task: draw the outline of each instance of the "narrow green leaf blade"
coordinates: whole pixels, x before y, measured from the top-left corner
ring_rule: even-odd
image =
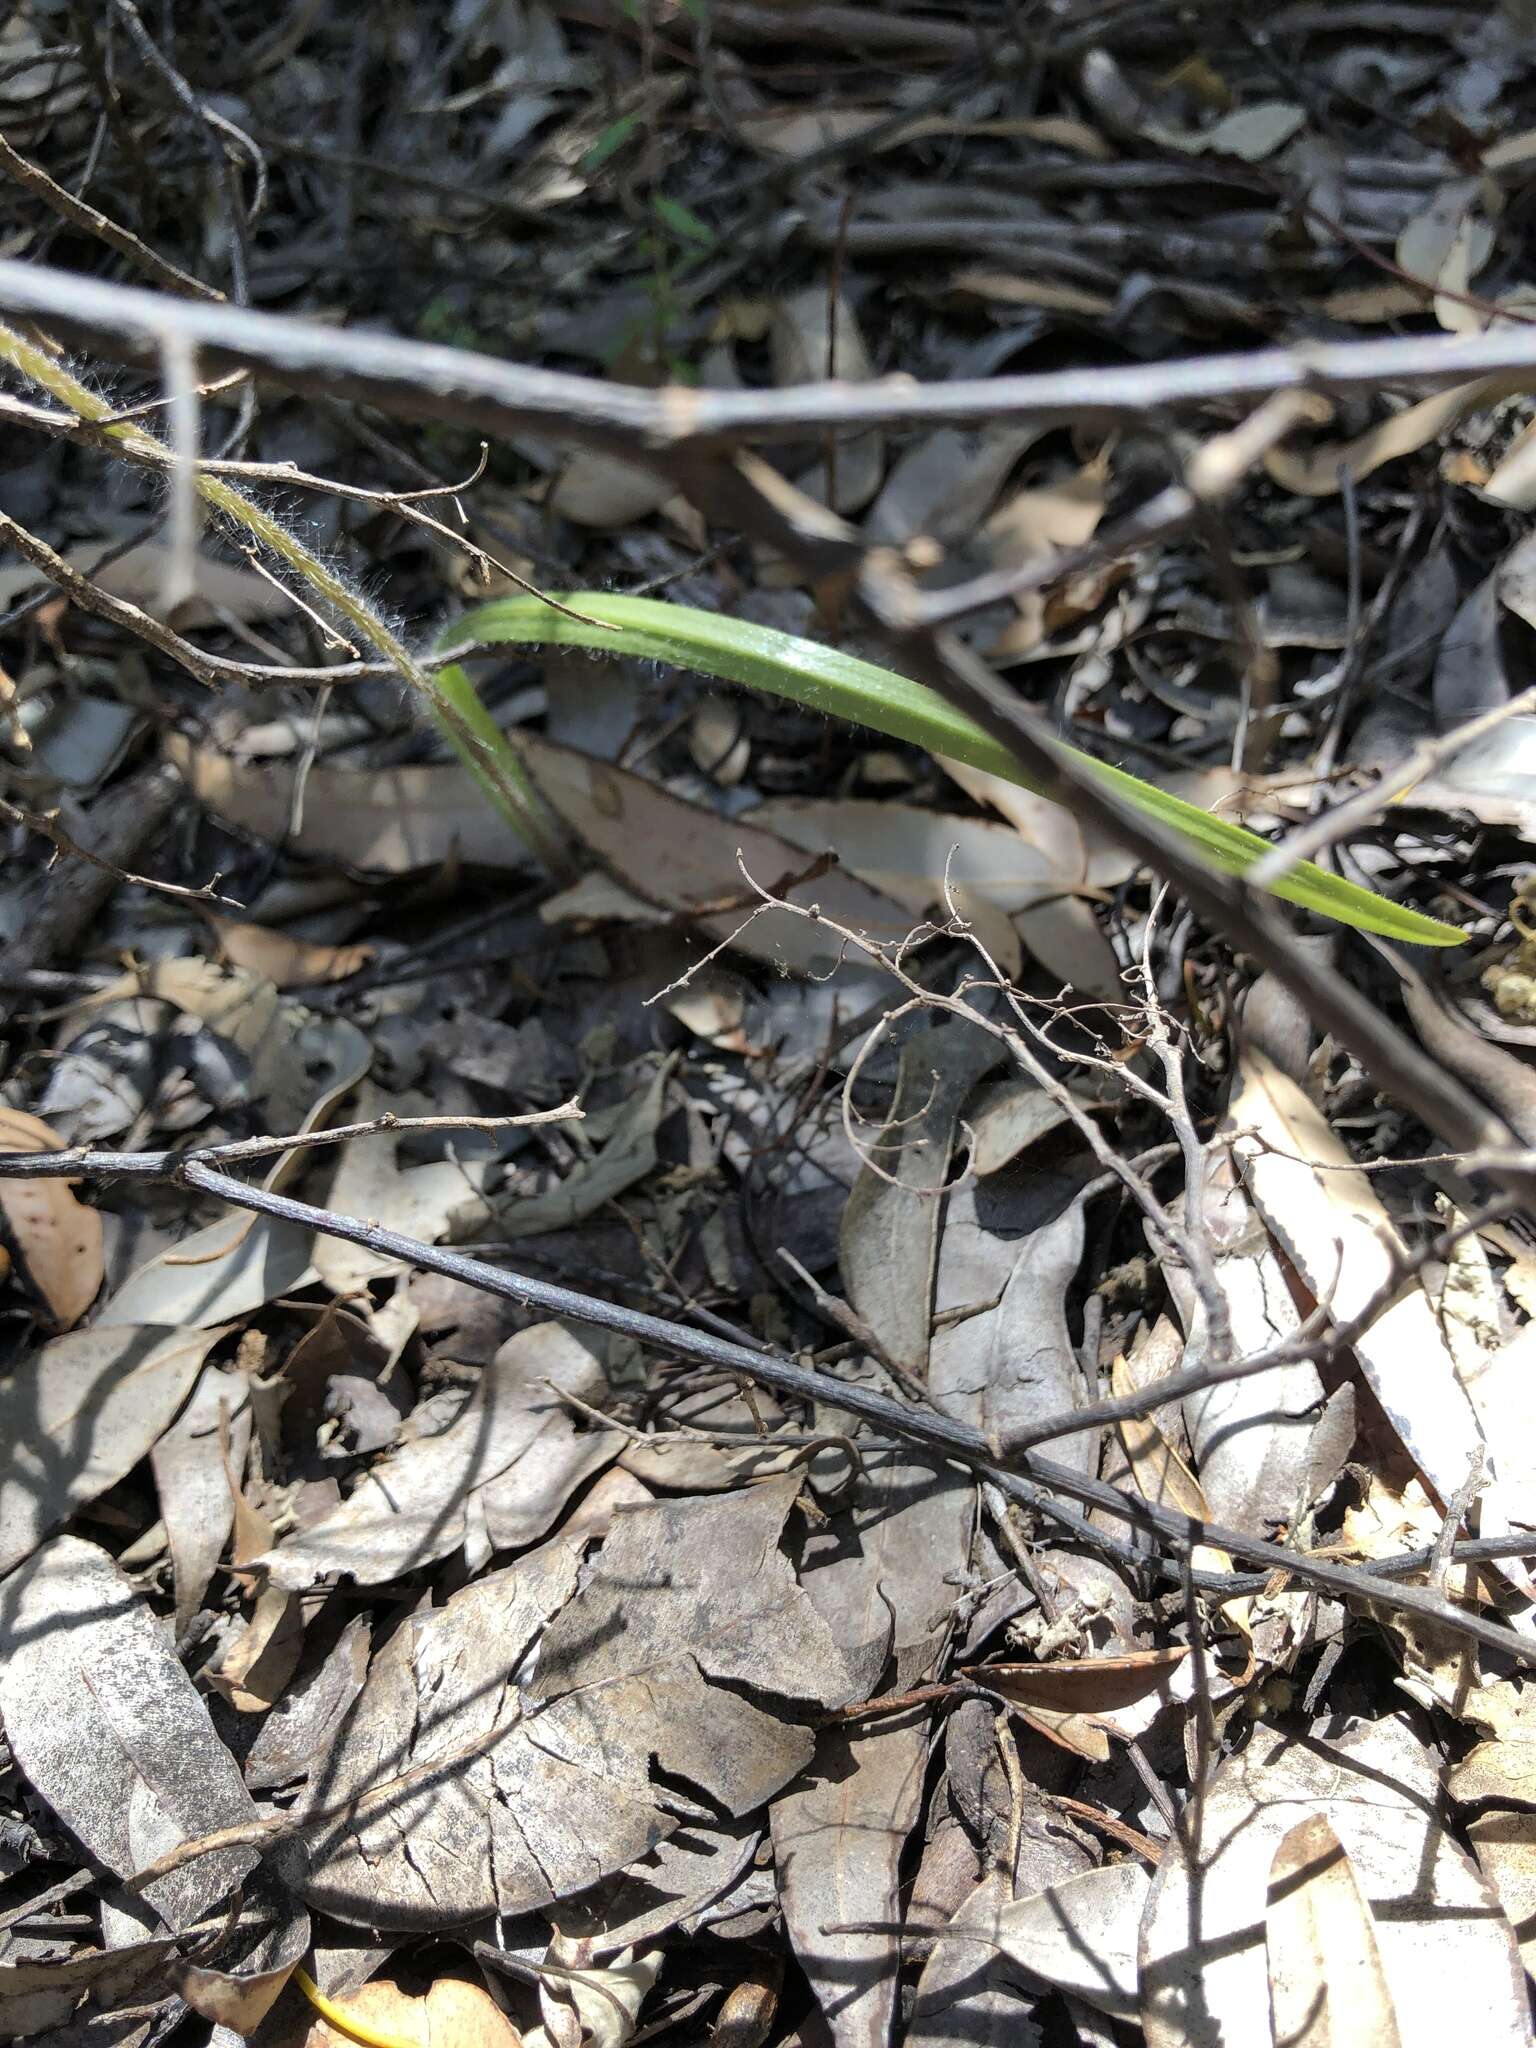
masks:
[[[659,661],[784,698],[958,760],[1045,795],[1007,750],[930,688],[856,656],[748,621],[650,599],[595,592],[559,596],[564,612],[531,595],[494,600],[462,616],[440,638],[439,647],[474,640],[494,644],[563,645]],[[1218,871],[1240,877],[1271,849],[1262,837],[1079,750],[1050,743],[1105,784],[1121,801],[1183,837]],[[1302,862],[1274,886],[1281,898],[1347,925],[1406,943],[1449,946],[1465,942],[1462,931]],[[487,745],[496,729],[461,666],[442,670],[438,688]]]

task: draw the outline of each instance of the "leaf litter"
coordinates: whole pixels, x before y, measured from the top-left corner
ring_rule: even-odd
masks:
[[[696,676],[498,649],[486,697],[559,824],[564,870],[548,874],[427,728],[225,531],[161,532],[160,480],[16,414],[4,513],[34,527],[120,609],[91,618],[27,561],[0,569],[0,694],[11,871],[0,889],[0,2038],[616,2048],[703,2029],[746,2045],[1530,2039],[1536,1840],[1528,1226],[1305,1015],[1265,1015],[1252,969],[1070,811],[996,777]],[[1502,8],[1292,10],[1263,42],[1215,16],[1176,22],[1154,52],[1132,12],[1068,20],[1018,62],[1021,30],[905,7],[393,10],[359,68],[347,23],[117,9],[111,103],[96,106],[91,37],[23,4],[0,34],[0,129],[52,182],[17,183],[5,251],[135,280],[146,260],[220,291],[365,329],[666,386],[683,404],[835,379],[851,405],[998,373],[1168,360],[1355,336],[1444,336],[1444,380],[1320,397],[1218,509],[1135,531],[1202,444],[1239,424],[1222,399],[1115,423],[797,427],[756,461],[786,530],[888,561],[1064,736],[1271,832],[1381,777],[1379,811],[1329,857],[1344,877],[1451,919],[1469,943],[1444,969],[1332,940],[1331,960],[1529,1143],[1535,430],[1520,378],[1457,373],[1455,350],[1530,319],[1535,117],[1515,0]],[[209,447],[265,464],[349,578],[431,642],[457,598],[539,586],[658,594],[863,651],[842,571],[706,525],[682,471],[522,432],[479,454],[467,431],[322,408],[267,381],[200,397]],[[227,662],[216,697],[127,629],[124,605]],[[1434,1615],[1318,1583],[1313,1568],[1400,1570]],[[253,1215],[200,1185],[194,1154],[279,1205]],[[135,247],[57,212],[73,193],[134,224]],[[132,1165],[24,1171],[76,1145]],[[756,1384],[752,1361],[822,1373],[814,1388]]]

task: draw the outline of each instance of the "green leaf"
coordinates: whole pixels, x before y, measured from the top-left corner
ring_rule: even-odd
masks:
[[[1006,749],[929,687],[833,648],[740,619],[649,599],[586,591],[557,598],[564,612],[532,595],[499,599],[474,609],[448,628],[439,647],[465,641],[571,646],[658,661],[763,691],[964,762],[1047,796]],[[1262,837],[1074,748],[1050,740],[1052,748],[1105,784],[1120,801],[1180,835],[1220,872],[1241,877],[1271,849]],[[1448,946],[1465,942],[1462,931],[1302,862],[1275,885],[1275,895],[1347,925],[1408,943]],[[442,670],[437,687],[488,750],[506,745],[461,666]]]
[[[580,168],[587,173],[594,172],[619,151],[640,126],[642,116],[637,112],[631,112],[616,119],[602,132],[580,160]]]
[[[651,204],[656,217],[671,233],[684,242],[691,242],[705,249],[714,247],[717,237],[702,219],[688,207],[660,193],[652,194]]]

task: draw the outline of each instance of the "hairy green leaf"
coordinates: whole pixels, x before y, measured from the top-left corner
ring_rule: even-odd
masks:
[[[453,623],[439,645],[465,642],[555,644],[656,660],[778,696],[953,758],[1047,796],[1008,750],[927,686],[834,648],[729,616],[638,597],[586,591],[558,597],[559,611],[535,596],[518,596],[488,602]],[[1102,782],[1124,803],[1187,840],[1216,870],[1240,877],[1271,849],[1262,837],[1077,749],[1051,740],[1054,749]],[[1274,894],[1347,925],[1405,942],[1441,946],[1463,943],[1460,930],[1339,878],[1310,863],[1300,863],[1275,885]],[[465,745],[462,727],[496,760],[509,749],[461,666],[442,670],[437,687],[462,729],[444,728],[483,783],[488,769]]]

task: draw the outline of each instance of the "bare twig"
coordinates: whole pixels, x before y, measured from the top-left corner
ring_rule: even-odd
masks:
[[[931,1408],[922,1409],[745,1344],[598,1299],[580,1291],[504,1270],[465,1255],[235,1179],[194,1154],[78,1153],[0,1155],[0,1177],[75,1175],[169,1180],[259,1214],[270,1215],[447,1276],[505,1300],[628,1336],[639,1343],[760,1383],[795,1398],[838,1408],[920,1447],[941,1462],[954,1461],[992,1478],[1007,1497],[1056,1519],[1066,1519],[1056,1495],[1105,1511],[1173,1548],[1175,1557],[1150,1560],[1178,1581],[1185,1571],[1181,1558],[1194,1547],[1209,1546],[1316,1586],[1342,1599],[1379,1603],[1507,1654],[1523,1666],[1536,1665],[1536,1645],[1515,1631],[1415,1586],[1404,1585],[1141,1499],[1032,1453],[1003,1461],[985,1433]]]
[[[59,812],[35,812],[0,796],[0,811],[16,823],[48,840],[60,855],[81,860],[113,877],[119,883],[140,887],[178,900],[197,903],[212,902],[236,911],[243,911],[244,907],[236,900],[217,893],[218,876],[196,889],[161,881],[123,869],[97,852],[76,842],[61,825]]]
[[[58,215],[128,258],[149,278],[173,293],[222,302],[224,295],[165,259],[131,232],[59,185],[39,166],[17,152],[5,138],[0,135],[0,170],[43,200]]]
[[[1009,418],[1062,426],[1140,417],[1157,408],[1222,400],[1261,400],[1276,392],[1374,393],[1385,387],[1438,387],[1499,373],[1536,376],[1536,327],[1506,325],[1452,338],[1430,334],[921,385],[905,376],[849,387],[822,383],[773,390],[711,391],[673,385],[657,391],[519,365],[457,349],[321,325],[239,307],[167,300],[147,291],[4,259],[0,261],[0,305],[49,321],[76,339],[151,366],[168,323],[187,336],[207,361],[264,370],[292,387],[359,399],[401,416],[456,421],[504,433],[539,429],[651,463],[658,455],[748,439],[795,440],[837,429],[993,424]]]

